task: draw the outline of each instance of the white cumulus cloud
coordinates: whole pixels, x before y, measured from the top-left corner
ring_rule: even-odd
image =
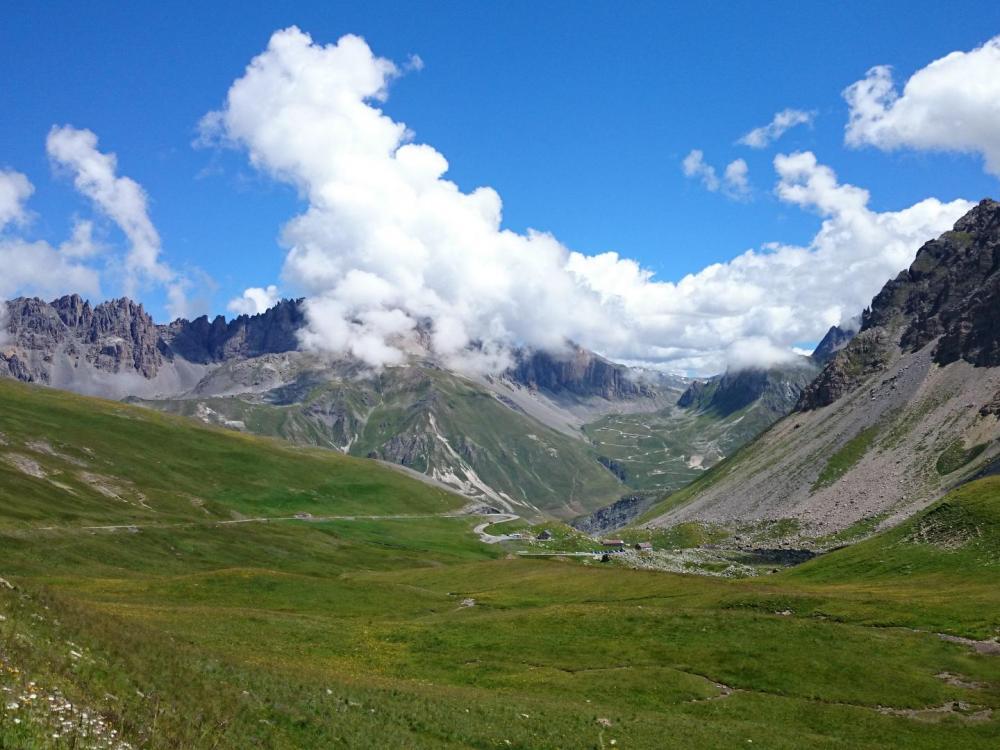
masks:
[[[749,195],[748,166],[744,159],[737,159],[731,162],[724,168],[721,180],[714,167],[705,161],[703,151],[694,148],[682,161],[682,171],[686,177],[698,179],[707,190],[714,192],[721,190],[724,194],[734,198],[742,198]]]
[[[35,190],[25,175],[12,170],[0,170],[0,230],[4,229],[10,223],[22,223],[26,218],[25,203]]]
[[[119,226],[130,242],[130,248],[125,264],[133,285],[141,275],[160,282],[168,281],[174,276],[169,268],[159,261],[160,237],[148,214],[148,198],[142,187],[131,178],[117,175],[117,158],[115,154],[100,152],[97,148],[97,136],[90,130],[65,126],[52,128],[46,142],[48,154],[54,161],[72,171],[76,188]]]
[[[818,340],[831,325],[847,322],[865,307],[885,282],[909,264],[922,243],[948,229],[975,204],[960,199],[946,204],[932,197],[900,211],[879,213],[870,210],[867,190],[839,182],[833,170],[821,164],[811,152],[777,156],[773,162],[778,175],[777,198],[823,216],[820,231],[806,247],[773,242],[758,250],[749,250],[726,263],[716,263],[675,283],[659,282],[636,263],[611,253],[590,257],[573,253],[570,267],[609,300],[617,302],[634,335],[632,349],[619,353],[623,359],[671,362],[697,373],[716,372],[728,366],[746,366],[749,351],[756,351],[760,361],[782,361],[776,351],[788,351],[799,341]]]
[[[308,207],[284,226],[284,284],[306,296],[307,326],[301,342],[309,349],[357,356],[376,366],[402,362],[417,326],[429,328],[432,349],[448,361],[470,367],[501,367],[510,346],[525,345],[554,350],[571,340],[617,359],[651,362],[698,373],[717,372],[729,361],[745,360],[748,346],[773,358],[797,342],[819,339],[829,326],[857,314],[886,281],[909,263],[921,243],[945,230],[972,205],[962,200],[945,203],[933,198],[895,212],[872,212],[866,190],[842,183],[809,152],[776,157],[778,199],[820,214],[823,224],[812,242],[802,247],[773,243],[674,282],[656,280],[652,272],[613,252],[590,256],[571,251],[550,234],[503,229],[501,197],[489,186],[465,192],[445,177],[449,164],[443,155],[382,111],[390,82],[401,73],[391,61],[375,56],[362,38],[347,35],[334,44],[320,45],[295,27],[278,32],[232,85],[221,108],[203,119],[203,139],[244,149],[255,167],[298,189]],[[747,185],[745,162],[732,162],[719,177],[700,152],[691,152],[683,168],[710,187],[737,190]]]
[[[789,129],[802,124],[811,124],[815,117],[815,112],[792,109],[784,109],[774,115],[769,124],[755,128],[740,138],[737,142],[755,149],[763,149],[784,135]]]
[[[706,189],[713,191],[719,190],[720,182],[714,167],[706,163],[704,159],[704,153],[699,149],[694,149],[682,160],[682,169],[685,176],[691,178],[696,178],[700,180]]]
[[[857,147],[869,145],[885,150],[907,147],[912,149],[978,153],[983,155],[987,172],[1000,176],[1000,37],[995,37],[980,47],[968,52],[956,51],[934,61],[911,76],[900,94],[896,89],[891,70],[887,65],[870,68],[865,78],[849,86],[843,93],[851,111],[844,138],[848,145]]]
[[[78,262],[67,242],[56,248],[44,241],[31,241],[5,233],[0,235],[0,301],[18,294],[31,294],[43,296],[52,296],[75,291],[84,294],[97,294],[100,289],[98,272]],[[26,202],[35,190],[26,176],[10,170],[0,172],[0,231],[9,225],[23,222],[27,215]],[[6,305],[0,305],[0,312],[6,315]],[[6,330],[6,325],[0,324],[0,329]]]
[[[232,299],[228,304],[227,309],[237,315],[255,315],[264,312],[275,305],[279,299],[279,291],[277,285],[270,285],[265,288],[255,287],[247,288],[240,297]]]
[[[724,183],[729,191],[735,196],[742,196],[748,194],[750,189],[748,178],[748,166],[745,160],[741,159],[736,159],[727,165],[724,172]]]
[[[168,298],[167,308],[172,316],[186,316],[191,313],[187,292],[191,282],[176,272],[160,259],[161,239],[148,213],[148,198],[142,186],[130,177],[117,175],[117,155],[98,151],[98,137],[91,131],[66,125],[52,128],[45,143],[52,162],[72,172],[75,188],[117,225],[129,241],[129,249],[124,258],[125,294],[135,298],[142,287],[152,284],[164,287]],[[92,252],[92,244],[89,240],[91,228],[84,226],[71,246],[76,254]]]

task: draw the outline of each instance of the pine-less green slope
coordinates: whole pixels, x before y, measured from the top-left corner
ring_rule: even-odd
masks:
[[[699,477],[721,459],[730,455],[770,426],[777,417],[755,403],[736,412],[726,415],[683,409],[673,406],[653,414],[621,414],[609,415],[585,427],[586,434],[592,439],[598,451],[623,467],[626,474],[625,483],[635,490],[652,494],[677,491]]]
[[[831,614],[843,612],[875,623],[889,622],[945,632],[962,632],[980,638],[1000,638],[1000,477],[990,477],[964,485],[912,519],[880,535],[801,565],[782,576],[790,585],[806,587],[820,585],[833,588],[843,597]]]
[[[691,747],[842,748],[996,748],[1000,722],[986,711],[1000,709],[1000,659],[939,638],[936,631],[984,639],[997,627],[996,529],[985,521],[1000,512],[996,481],[973,485],[947,501],[975,516],[946,526],[977,531],[874,540],[769,579],[737,581],[633,571],[606,565],[507,559],[504,550],[477,543],[468,520],[435,514],[455,507],[450,497],[367,463],[201,427],[138,409],[0,382],[0,454],[28,456],[49,474],[44,479],[17,470],[0,474],[0,574],[17,588],[0,587],[0,686],[36,699],[0,703],[0,747],[71,748],[73,732],[52,731],[48,698],[57,686],[74,705],[102,715],[135,746],[154,748],[318,748],[322,747],[507,748]],[[219,524],[235,512],[251,517],[305,507],[313,513],[424,516]],[[77,473],[99,469],[104,478],[132,482],[151,510],[86,489]],[[82,529],[94,521],[136,523],[135,532]],[[47,452],[51,449],[92,465],[87,470]],[[875,560],[900,560],[869,576]]]
[[[455,496],[376,466],[373,462],[342,456],[331,452],[292,446],[280,441],[201,427],[187,420],[117,403],[82,398],[60,391],[33,388],[5,380],[0,382],[0,434],[0,502],[3,506],[5,526],[28,526],[40,521],[57,525],[113,523],[165,523],[187,520],[234,519],[246,515],[385,513],[433,513],[455,508],[459,504]]]
[[[371,379],[349,378],[317,384],[283,405],[251,396],[216,397],[142,402],[154,408],[217,421],[239,422],[250,432],[281,437],[300,444],[348,449],[354,456],[374,455],[424,473],[453,476],[457,485],[465,484],[473,493],[482,484],[520,504],[524,513],[537,516],[535,508],[546,514],[568,519],[614,501],[627,491],[598,461],[596,451],[584,441],[564,435],[507,406],[470,381],[434,367],[415,365],[403,368],[392,368]]]

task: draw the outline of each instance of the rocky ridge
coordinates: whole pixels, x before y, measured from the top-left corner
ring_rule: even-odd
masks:
[[[828,361],[820,375],[803,390],[795,411],[689,488],[662,513],[648,513],[656,527],[694,521],[730,525],[781,522],[795,526],[804,538],[817,538],[862,527],[872,529],[897,523],[1000,460],[1000,360],[997,353],[1000,322],[1000,204],[986,199],[947,232],[920,248],[911,267],[885,285],[863,316],[860,332]]]
[[[682,408],[715,413],[724,418],[752,404],[758,404],[778,417],[786,415],[796,403],[802,391],[815,377],[818,371],[817,365],[810,358],[802,357],[790,364],[767,369],[753,368],[731,371],[707,380],[693,382],[676,402]]]
[[[953,230],[922,245],[910,267],[885,285],[864,313],[859,333],[829,360],[823,372],[803,394],[797,408],[803,411],[828,405],[884,367],[894,347],[913,353],[934,342],[933,362],[944,366],[961,359],[978,367],[1000,366],[1000,208],[1000,203],[986,198],[956,223]]]
[[[810,356],[814,361],[824,364],[830,360],[852,340],[857,334],[858,325],[843,327],[836,325],[829,329]]]

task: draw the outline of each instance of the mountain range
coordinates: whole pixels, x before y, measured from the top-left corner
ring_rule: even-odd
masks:
[[[582,528],[607,528],[635,521],[661,528],[692,522],[739,530],[778,527],[812,540],[895,524],[990,465],[998,456],[1000,395],[1000,204],[985,199],[950,231],[922,246],[910,268],[886,284],[859,320],[831,328],[812,354],[766,370],[745,368],[701,381],[627,367],[568,343],[563,352],[516,351],[514,366],[494,376],[451,371],[417,344],[405,365],[374,371],[350,357],[331,357],[300,350],[299,333],[307,320],[303,300],[284,300],[260,315],[155,323],[142,306],[125,298],[93,305],[74,294],[49,302],[23,297],[7,303],[5,344],[0,350],[0,375],[93,395],[122,399],[232,429],[272,436],[406,467],[486,505],[532,518],[578,519]]]
[[[298,332],[306,322],[303,300],[284,300],[262,314],[231,319],[202,317],[158,326],[140,304],[124,298],[96,305],[72,295],[48,302],[24,297],[7,302],[7,344],[0,349],[0,375],[86,394],[130,401],[232,429],[269,435],[407,467],[488,505],[532,516],[577,517],[639,491],[649,497],[682,486],[788,411],[805,383],[808,364],[786,371],[743,373],[699,383],[657,371],[629,368],[571,344],[563,352],[517,351],[513,367],[495,376],[450,371],[417,344],[405,365],[376,371],[349,357],[330,357],[300,350]],[[624,453],[611,425],[613,420],[646,421],[655,445]],[[715,400],[690,399],[690,389],[709,388]]]

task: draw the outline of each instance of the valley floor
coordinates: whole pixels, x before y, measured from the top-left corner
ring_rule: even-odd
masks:
[[[996,748],[1000,742],[1000,660],[995,643],[1000,625],[1000,477],[970,484],[907,525],[773,576],[735,580],[634,570],[571,559],[518,559],[502,544],[483,544],[472,532],[477,519],[452,515],[461,505],[451,496],[370,463],[207,429],[142,410],[0,383],[0,546],[0,654],[0,748],[126,748],[733,748]],[[221,523],[266,516],[292,518],[278,523]],[[94,487],[97,473],[117,489],[116,498]]]

